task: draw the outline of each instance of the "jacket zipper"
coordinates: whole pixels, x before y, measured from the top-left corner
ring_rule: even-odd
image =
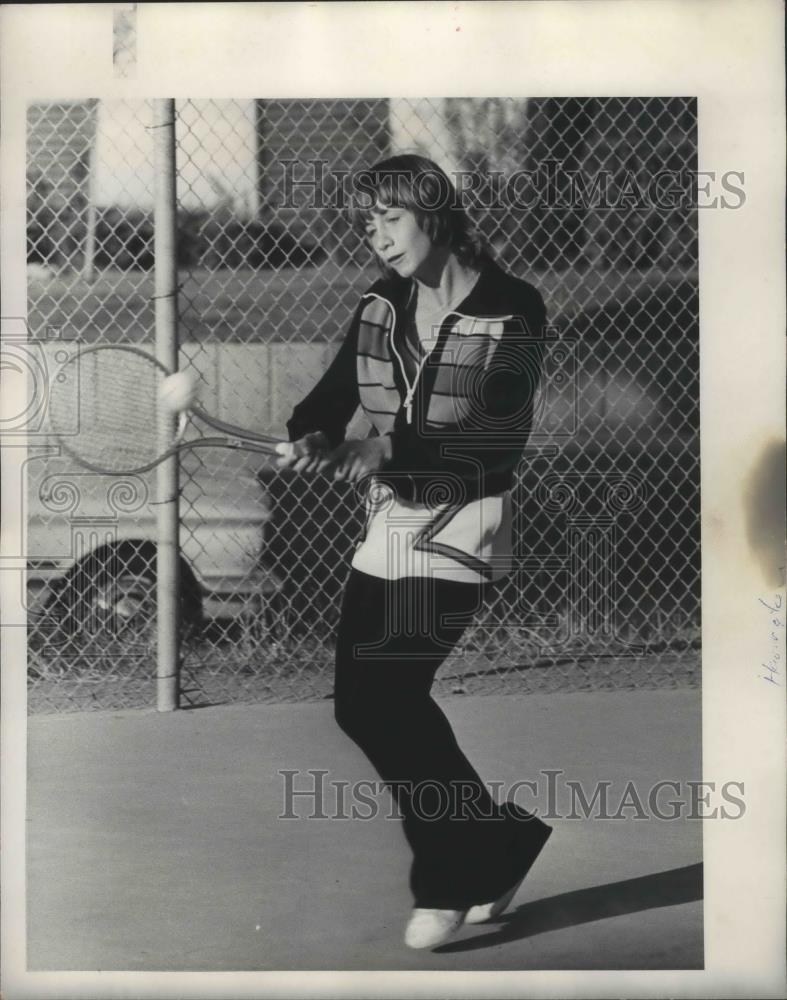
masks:
[[[412,407],[414,394],[422,371],[427,359],[428,355],[422,359],[417,369],[412,387],[408,387],[404,402],[406,414],[406,423],[412,424]]]
[[[403,360],[394,343],[394,332],[396,324],[396,312],[389,301],[394,317],[394,323],[389,332],[389,344],[392,351],[396,356],[399,363],[403,380],[407,389],[404,401],[406,420],[407,425],[412,425],[412,412],[414,397],[421,374],[428,358],[436,345],[436,341],[422,359],[417,368],[412,385],[408,381]],[[438,328],[441,330],[447,316],[451,314],[450,310],[441,319]],[[412,298],[413,291],[411,287],[410,298]]]

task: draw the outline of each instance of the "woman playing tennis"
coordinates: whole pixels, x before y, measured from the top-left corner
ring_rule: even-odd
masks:
[[[446,717],[429,693],[436,671],[459,640],[490,584],[510,573],[512,554],[511,490],[515,470],[529,435],[540,372],[544,305],[534,287],[505,273],[484,251],[447,175],[432,161],[416,155],[398,155],[382,161],[358,177],[352,219],[378,259],[384,276],[363,293],[343,344],[326,374],[295,410],[287,426],[291,443],[280,446],[279,466],[354,482],[365,495],[367,517],[344,593],[336,647],[335,714],[339,726],[361,749],[395,797],[413,857],[409,881],[415,905],[405,930],[405,943],[414,948],[434,947],[448,940],[464,922],[478,923],[497,915],[509,904],[552,829],[512,803],[496,804],[459,746]],[[345,429],[360,404],[374,429],[365,440],[345,440]]]

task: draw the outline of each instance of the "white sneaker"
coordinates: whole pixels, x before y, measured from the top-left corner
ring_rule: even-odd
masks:
[[[495,901],[489,903],[476,905],[472,906],[468,911],[465,917],[465,922],[469,924],[476,924],[485,922],[492,919],[500,914],[509,906],[521,885],[524,880],[524,876],[510,889]]]
[[[433,948],[449,940],[462,925],[466,912],[462,910],[453,910],[414,908],[405,930],[404,940],[406,945],[415,949]]]

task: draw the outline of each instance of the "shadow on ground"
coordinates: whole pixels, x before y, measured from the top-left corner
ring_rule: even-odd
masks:
[[[570,892],[527,903],[489,923],[496,928],[489,933],[443,946],[434,951],[446,954],[480,949],[534,936],[538,934],[646,910],[698,901],[703,898],[703,877],[702,864],[698,863],[641,877]]]

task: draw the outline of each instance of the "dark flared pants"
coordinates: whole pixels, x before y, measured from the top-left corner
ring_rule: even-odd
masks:
[[[430,693],[436,671],[460,638],[482,598],[482,585],[414,577],[388,581],[352,570],[345,592],[337,641],[335,689],[335,716],[340,727],[360,747],[394,796],[413,858],[409,882],[416,907],[462,909],[496,899],[523,876],[548,836],[551,828],[512,804],[497,805],[457,742],[449,722]]]

